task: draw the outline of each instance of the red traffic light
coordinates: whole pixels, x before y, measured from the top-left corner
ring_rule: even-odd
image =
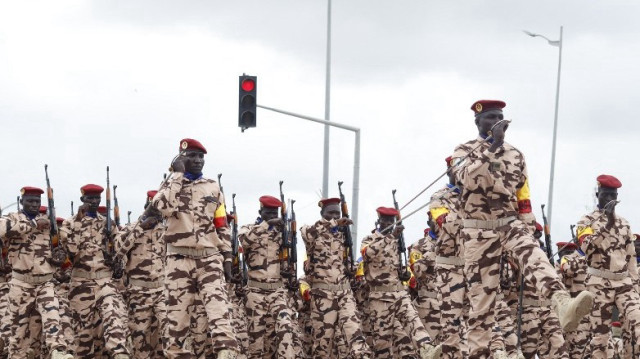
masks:
[[[253,91],[255,87],[255,81],[252,79],[246,79],[242,81],[241,86],[242,90],[248,92]]]

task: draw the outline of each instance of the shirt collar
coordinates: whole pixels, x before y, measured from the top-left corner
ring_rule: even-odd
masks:
[[[490,136],[486,135],[479,134],[479,137],[483,140],[485,140]],[[489,144],[493,144],[494,140],[494,138],[492,137],[487,141]]]
[[[185,171],[184,173],[184,177],[191,181],[194,181],[201,178],[204,175],[201,173],[195,174]]]
[[[449,183],[447,183],[447,187],[450,188],[448,189],[455,188],[453,191],[454,193],[458,193],[458,194],[460,193],[460,189],[454,185]]]
[[[30,220],[34,220],[36,218],[37,214],[33,216],[30,215],[23,210],[20,211]]]

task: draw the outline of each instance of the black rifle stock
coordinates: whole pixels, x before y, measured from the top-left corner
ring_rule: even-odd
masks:
[[[407,260],[406,245],[403,232],[401,232],[397,239],[398,239],[398,244],[399,266],[398,270],[401,277],[407,270]],[[394,206],[398,213],[395,218],[397,226],[402,224],[402,220],[399,208],[399,205],[396,199],[396,189],[392,190],[392,194]]]
[[[47,188],[48,211],[48,215],[50,224],[50,250],[59,245],[59,235],[56,218],[55,211],[55,207],[53,194],[53,190],[50,184],[50,180],[48,174],[48,166],[49,165],[45,164],[45,173]]]
[[[342,226],[341,231],[344,235],[344,247],[348,254],[345,258],[346,263],[345,263],[347,274],[351,276],[356,275],[353,272],[355,261],[355,255],[353,252],[353,242],[351,230],[350,226],[347,225],[343,227]],[[343,181],[339,181],[338,184],[340,200],[341,214],[342,218],[349,218],[349,214],[348,207],[346,200],[341,188]]]
[[[544,232],[545,248],[548,258],[552,265],[554,264],[553,259],[553,252],[551,246],[551,241],[550,230],[547,218],[544,209],[545,205],[543,204],[541,205],[543,221],[544,228]]]

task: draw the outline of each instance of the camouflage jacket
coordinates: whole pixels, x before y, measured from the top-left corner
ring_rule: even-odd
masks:
[[[139,280],[153,282],[161,281],[164,277],[164,260],[166,252],[166,246],[163,235],[166,228],[163,223],[158,223],[154,228],[147,230],[142,229],[138,224],[140,222],[135,222],[125,226],[118,234],[115,239],[115,248],[116,256],[123,259],[126,258],[125,272],[129,279]]]
[[[393,285],[401,283],[398,270],[400,264],[400,260],[398,252],[398,239],[394,236],[390,234],[384,235],[377,230],[370,235],[364,238],[361,245],[361,253],[363,257],[365,277],[367,283],[373,286],[382,286]]]
[[[624,284],[630,284],[638,278],[637,262],[634,244],[634,237],[629,224],[625,219],[620,216],[616,215],[614,224],[611,228],[607,228],[608,216],[599,210],[597,210],[579,219],[577,226],[577,236],[582,250],[585,254],[587,265],[598,270],[603,270],[615,273],[628,273],[629,276],[623,280]]]
[[[307,274],[307,279],[311,285],[318,282],[328,284],[341,284],[350,283],[345,273],[345,265],[343,261],[345,256],[344,239],[343,233],[339,231],[335,220],[329,221],[322,219],[311,226],[303,226],[300,231],[305,245],[307,257],[310,263],[310,270]]]
[[[12,213],[5,217],[0,218],[0,238],[2,238],[4,245],[10,248],[8,259],[14,271],[21,274],[34,275],[38,275],[53,274],[57,269],[48,262],[51,258],[50,233],[48,229],[44,231],[38,230],[36,226],[36,220],[41,219],[49,220],[46,214],[39,214],[32,220],[27,217],[23,212],[17,213]]]
[[[87,215],[80,219],[77,213],[76,215],[64,221],[60,229],[60,242],[72,260],[73,268],[90,272],[107,271],[111,271],[111,267],[106,264],[103,250],[107,249],[105,245],[106,237],[105,231],[106,227],[106,218],[100,214],[96,214],[96,219]],[[112,229],[114,235],[118,233],[118,229],[114,222]]]
[[[417,280],[419,293],[421,291],[436,292],[435,258],[436,257],[435,252],[436,240],[428,235],[426,237],[419,240],[409,247],[410,261],[411,268]]]
[[[446,257],[459,257],[463,255],[462,246],[462,241],[459,235],[459,231],[461,222],[458,212],[460,205],[460,197],[457,192],[448,187],[446,187],[436,192],[432,197],[429,208],[429,212],[433,222],[437,224],[435,229],[437,236],[436,255]]]
[[[580,292],[586,289],[587,263],[585,257],[580,254],[575,250],[573,253],[563,256],[560,262],[559,269],[560,278],[562,279],[563,283],[572,296],[576,295]]]
[[[461,159],[479,144],[480,147],[471,153],[462,165],[454,167],[454,173],[458,187],[462,190],[460,213],[463,218],[483,220],[494,220],[512,216],[515,216],[523,222],[533,227],[535,223],[535,217],[532,213],[531,208],[529,188],[527,177],[527,168],[523,154],[517,149],[506,142],[493,153],[488,150],[490,143],[486,142],[480,144],[484,140],[479,137],[457,147],[453,155],[453,162]]]
[[[160,211],[166,219],[166,227],[165,240],[167,244],[179,247],[188,247],[197,249],[210,248],[217,248],[222,254],[231,253],[230,230],[226,221],[226,210],[224,204],[224,197],[220,190],[218,183],[211,179],[201,178],[192,181],[186,178],[183,173],[174,172],[162,186],[151,204]],[[230,255],[226,260],[231,260]]]
[[[282,282],[280,254],[280,249],[282,242],[282,232],[276,228],[271,228],[265,220],[257,224],[243,226],[240,230],[239,239],[242,244],[248,268],[248,278],[259,282],[272,283]]]

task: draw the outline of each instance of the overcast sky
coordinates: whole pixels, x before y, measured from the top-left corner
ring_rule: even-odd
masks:
[[[322,125],[259,109],[257,127],[241,133],[237,126],[238,74],[258,75],[258,103],[319,118],[324,117],[327,1],[317,0],[192,1],[136,0],[119,1],[47,0],[0,2],[0,107],[3,180],[0,190],[0,206],[12,204],[23,185],[45,186],[44,163],[48,164],[59,216],[70,216],[70,200],[79,206],[79,187],[87,183],[106,184],[105,166],[111,166],[111,184],[117,184],[123,222],[129,210],[135,219],[141,212],[147,190],[157,188],[183,137],[197,138],[208,148],[204,175],[213,178],[220,172],[226,194],[236,193],[240,224],[252,222],[257,215],[259,195],[278,195],[278,181],[283,179],[287,198],[295,198],[299,225],[319,219],[317,203],[322,183]],[[568,226],[593,208],[594,179],[601,173],[616,175],[623,183],[618,211],[639,231],[640,176],[637,157],[640,129],[635,113],[640,102],[638,58],[640,54],[640,31],[636,24],[640,8],[638,1],[426,1],[334,0],[332,13],[331,120],[362,128],[358,238],[374,228],[376,206],[392,206],[391,190],[395,188],[401,205],[438,176],[445,168],[445,159],[456,145],[477,136],[470,105],[477,99],[500,99],[506,101],[505,117],[513,120],[505,139],[526,153],[535,215],[541,220],[540,204],[547,203],[558,56],[558,49],[542,39],[525,36],[524,29],[558,39],[561,24],[564,34],[552,234],[554,241],[569,240]],[[342,180],[349,201],[352,193],[354,135],[349,131],[331,130],[330,196],[337,196],[337,181]],[[406,221],[408,243],[417,240],[426,226],[425,210]],[[416,208],[445,183],[441,181],[407,209]]]

